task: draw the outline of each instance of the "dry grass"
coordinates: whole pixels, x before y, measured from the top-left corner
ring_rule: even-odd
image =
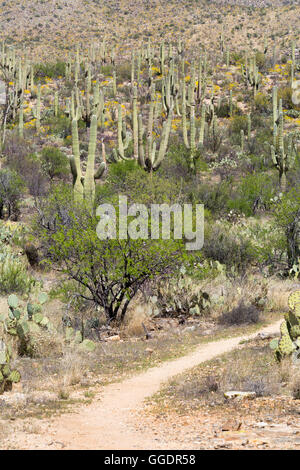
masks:
[[[125,338],[132,337],[141,337],[145,336],[145,330],[143,324],[147,327],[150,317],[151,313],[151,309],[149,305],[143,304],[135,304],[135,306],[129,309],[128,313],[126,315],[124,323],[120,329],[120,333],[121,337]]]
[[[269,281],[269,291],[268,296],[270,308],[271,310],[284,312],[288,310],[288,297],[294,290],[299,289],[299,283],[291,280],[278,280],[274,279]]]
[[[184,355],[200,344],[230,336],[242,335],[248,332],[252,332],[261,327],[262,323],[250,326],[223,328],[216,326],[208,331],[206,322],[200,322],[191,330],[185,330],[185,326],[178,328],[173,327],[155,334],[152,338],[147,341],[143,339],[133,338],[126,341],[99,343],[94,353],[85,353],[65,345],[62,357],[53,355],[36,359],[24,358],[19,358],[16,364],[22,375],[22,381],[14,389],[15,393],[7,394],[5,401],[0,398],[1,417],[9,420],[11,416],[23,418],[38,415],[48,416],[69,409],[70,405],[88,401],[93,398],[95,389],[108,383],[119,381],[129,375],[159,364],[163,361],[169,360]],[[266,321],[274,321],[274,317],[269,316]]]
[[[299,366],[298,368],[294,368],[292,376],[292,378],[290,386],[293,398],[299,400],[300,400],[300,373]]]
[[[167,399],[170,409],[184,415],[187,410],[191,412],[202,407],[231,406],[231,402],[225,399],[224,392],[232,390],[255,392],[257,397],[271,397],[285,395],[291,396],[291,391],[299,389],[299,380],[295,380],[294,372],[288,359],[279,364],[276,361],[267,341],[258,340],[252,344],[201,365],[193,369],[171,381],[161,392],[154,397],[152,407],[155,412],[160,409]]]

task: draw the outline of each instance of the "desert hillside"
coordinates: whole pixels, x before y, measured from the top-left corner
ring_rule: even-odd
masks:
[[[84,45],[92,41],[100,41],[104,38],[121,49],[123,54],[140,43],[151,38],[154,42],[163,39],[181,38],[190,49],[203,46],[213,48],[217,43],[222,23],[227,25],[230,36],[231,44],[241,47],[249,40],[249,47],[257,45],[257,37],[277,38],[279,43],[289,40],[292,36],[299,33],[299,19],[297,13],[298,0],[285,1],[277,0],[271,2],[255,0],[219,1],[214,2],[203,0],[188,2],[160,0],[111,1],[81,0],[38,0],[14,1],[2,2],[0,9],[0,23],[1,27],[0,38],[5,39],[8,43],[17,44],[30,50],[37,56],[44,57],[63,56],[78,42]]]

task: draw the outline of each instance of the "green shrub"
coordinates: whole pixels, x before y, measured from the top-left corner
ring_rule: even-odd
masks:
[[[51,180],[56,177],[62,178],[69,174],[69,162],[67,156],[63,153],[56,147],[52,147],[44,147],[41,154],[41,159],[42,167],[44,171]]]
[[[45,125],[49,126],[49,133],[53,135],[57,135],[58,137],[65,138],[71,135],[71,124],[70,120],[67,116],[63,115],[60,115],[56,117],[51,117],[46,120]]]
[[[271,205],[271,200],[275,193],[276,188],[275,179],[264,173],[258,174],[254,173],[246,176],[241,180],[236,198],[233,200],[229,201],[229,208],[237,210],[247,216],[253,215],[258,210],[269,210]]]
[[[52,78],[57,78],[65,75],[65,70],[66,66],[65,62],[59,61],[58,62],[50,63],[44,63],[36,64],[34,67],[35,77],[39,79],[43,79],[46,77]]]
[[[9,169],[2,169],[0,172],[0,219],[4,218],[5,216],[9,218],[17,219],[19,215],[19,201],[23,193],[24,189],[24,184],[22,180],[18,174],[14,171]]]
[[[232,191],[232,184],[228,181],[224,181],[219,184],[215,185],[204,184],[198,185],[198,187],[190,193],[190,199],[198,203],[203,203],[206,209],[210,211],[214,214],[220,214],[226,212],[228,208],[231,197]]]
[[[242,130],[246,133],[247,132],[248,124],[247,116],[243,115],[241,116],[234,116],[230,124],[230,131],[231,133],[239,136],[240,137],[241,130]]]
[[[222,225],[216,224],[210,227],[206,231],[204,244],[202,252],[205,257],[211,260],[217,261],[223,265],[229,270],[242,273],[246,271],[249,267],[249,265],[255,261],[255,254],[250,240],[238,231],[232,231],[232,224],[226,228],[224,222]]]
[[[293,109],[300,110],[300,106],[293,103],[292,96],[293,92],[291,87],[280,87],[278,90],[278,100],[282,99],[283,108],[286,109],[290,110]]]
[[[9,294],[13,292],[23,294],[30,292],[31,289],[35,283],[35,280],[29,275],[23,262],[11,253],[5,253],[1,252],[0,255],[0,290],[1,294]]]
[[[280,230],[285,240],[285,251],[288,268],[292,269],[294,264],[297,264],[300,257],[300,195],[298,190],[294,189],[278,198],[274,199],[274,214],[275,218],[274,222],[275,228]]]
[[[254,100],[255,108],[260,112],[267,113],[269,110],[270,112],[270,101],[269,97],[265,94],[261,93],[257,93]]]
[[[116,320],[123,320],[130,302],[145,283],[161,276],[174,275],[179,269],[182,264],[182,240],[176,240],[126,239],[110,238],[102,240],[98,237],[99,217],[95,216],[85,204],[74,204],[68,192],[58,187],[40,211],[38,222],[34,229],[43,246],[45,259],[53,268],[57,268],[80,285],[85,288],[84,294],[78,293],[83,298],[96,304],[103,308],[108,322]]]

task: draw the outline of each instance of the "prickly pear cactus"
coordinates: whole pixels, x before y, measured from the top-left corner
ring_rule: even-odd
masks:
[[[156,298],[156,306],[161,315],[167,317],[171,316],[174,317],[183,315],[196,316],[202,315],[211,307],[211,301],[208,293],[193,289],[192,281],[182,275],[179,280],[175,279],[168,282],[163,282],[158,286]]]
[[[46,302],[48,298],[46,294],[43,293],[39,295],[37,303],[28,303],[25,308],[20,307],[20,303],[18,298],[15,294],[8,296],[8,302],[9,310],[8,315],[0,315],[0,325],[2,324],[5,335],[13,337],[17,340],[17,347],[19,355],[32,356],[34,349],[35,335],[39,333],[43,329],[50,330],[52,326],[47,317],[42,314],[42,305]]]
[[[281,335],[279,340],[275,339],[270,342],[270,346],[272,350],[274,350],[276,357],[279,361],[286,356],[292,356],[293,361],[300,362],[300,290],[297,290],[290,295],[288,301],[289,308],[289,312],[285,316],[285,321],[281,324],[280,329],[280,333]]]
[[[96,345],[92,340],[88,339],[83,339],[82,334],[79,330],[75,331],[73,327],[67,327],[65,331],[65,338],[67,342],[71,345],[76,346],[74,345],[79,346],[79,350],[86,352],[92,352],[96,349]]]
[[[10,349],[3,340],[0,340],[0,394],[6,391],[11,390],[12,384],[20,382],[21,378],[20,372],[14,369],[11,369],[10,363],[11,357],[11,353]]]

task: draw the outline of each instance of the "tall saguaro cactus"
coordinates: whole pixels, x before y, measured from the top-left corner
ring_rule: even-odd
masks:
[[[95,161],[97,137],[97,116],[93,115],[91,120],[90,135],[87,164],[85,176],[82,174],[80,162],[80,151],[78,133],[78,126],[76,117],[72,120],[72,134],[73,154],[70,160],[70,165],[73,178],[74,199],[81,202],[84,198],[90,207],[94,206],[93,205],[95,194],[95,180],[102,177],[106,168],[106,162],[102,161],[95,173]]]
[[[199,134],[198,143],[197,140],[197,134],[195,124],[195,102],[193,90],[190,94],[190,98],[188,103],[186,103],[186,94],[185,83],[183,79],[182,90],[182,121],[183,135],[184,143],[186,147],[190,152],[190,166],[191,170],[194,170],[195,164],[196,151],[203,146],[204,138],[205,118],[206,112],[206,108],[205,104],[202,104]],[[190,132],[188,136],[187,121],[187,114],[186,109],[188,105],[190,109]]]
[[[276,167],[279,173],[279,182],[281,190],[285,193],[287,184],[286,177],[287,172],[292,168],[295,160],[296,152],[293,140],[291,133],[287,139],[287,143],[285,142],[283,132],[283,113],[281,112],[279,116],[279,123],[278,128],[275,123],[274,134],[274,144],[271,148],[271,155],[274,166]]]

